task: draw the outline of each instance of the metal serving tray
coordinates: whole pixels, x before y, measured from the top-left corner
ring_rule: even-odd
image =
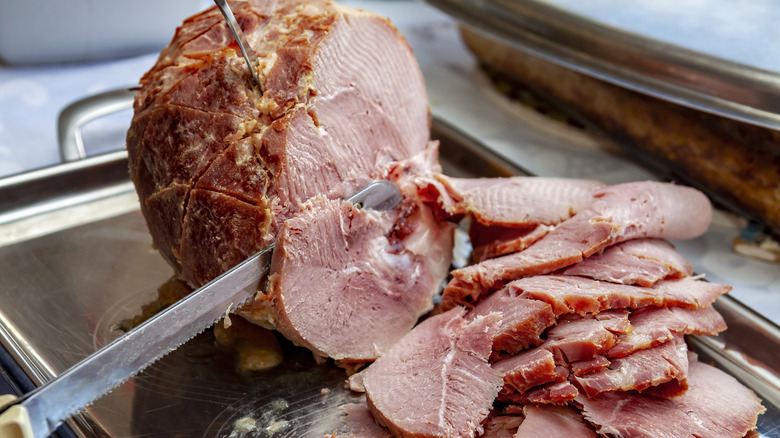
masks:
[[[156,290],[173,272],[154,249],[126,171],[126,154],[116,152],[0,180],[0,341],[6,350],[4,367],[18,369],[17,378],[26,391],[49,380],[120,334],[114,327],[119,321],[137,315],[142,305],[156,298]],[[344,428],[342,407],[350,403],[362,403],[364,399],[344,388],[345,372],[331,364],[317,364],[308,352],[284,342],[285,362],[271,371],[248,373],[238,371],[233,350],[218,345],[208,331],[169,354],[68,422],[74,434],[80,437],[320,437]],[[731,328],[720,336],[691,338],[691,343],[705,361],[715,363],[758,393],[768,410],[759,419],[759,432],[766,437],[780,437],[780,328],[726,295],[715,303]],[[440,121],[434,120],[433,137],[441,141],[441,161],[446,173],[462,177],[524,175],[525,171],[488,151],[477,140]],[[247,416],[256,421],[260,431],[248,435],[235,429],[236,421]]]
[[[497,40],[548,61],[614,84],[688,107],[780,131],[780,54],[774,47],[780,31],[776,24],[780,18],[780,11],[773,0],[685,2],[642,0],[627,3],[617,0],[425,0],[459,21]]]

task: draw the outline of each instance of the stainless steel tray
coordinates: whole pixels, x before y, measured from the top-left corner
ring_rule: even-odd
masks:
[[[142,305],[156,298],[156,289],[173,273],[153,247],[126,172],[126,155],[117,152],[0,180],[0,324],[0,341],[33,385],[44,383],[120,334],[114,327],[119,321],[137,314]],[[68,423],[76,435],[84,437],[200,436],[213,437],[267,436],[282,437],[320,437],[343,428],[343,405],[364,400],[344,388],[345,372],[329,364],[317,364],[306,351],[284,343],[285,362],[269,372],[243,373],[237,370],[234,352],[218,345],[207,331],[167,356],[103,398]],[[768,411],[759,418],[759,431],[765,437],[780,437],[780,328],[726,295],[716,302],[731,328],[720,336],[690,339],[705,361],[713,362],[744,382],[763,398]],[[477,139],[434,119],[433,136],[441,141],[441,161],[447,174],[467,177],[523,174],[524,170],[483,148]],[[261,431],[246,436],[233,429],[237,420],[246,417],[255,419]],[[285,425],[277,430],[264,429],[272,424]]]
[[[696,109],[780,131],[780,55],[772,49],[778,30],[776,25],[780,12],[770,0],[759,0],[748,4],[723,0],[704,2],[659,2],[650,0],[627,3],[614,0],[590,0],[585,2],[570,0],[425,0],[469,27],[530,54],[593,77],[646,94]],[[749,22],[739,21],[749,9],[758,18]],[[755,40],[745,39],[742,35],[753,35]],[[708,47],[702,47],[701,41],[709,41]],[[673,18],[680,26],[669,25]]]

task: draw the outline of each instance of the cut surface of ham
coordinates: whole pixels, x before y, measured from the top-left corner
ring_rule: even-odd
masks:
[[[532,405],[525,405],[523,409],[524,419],[516,433],[515,438],[536,438],[542,435],[546,438],[596,438],[597,435],[591,426],[585,422],[581,414],[576,410],[568,406]]]
[[[549,330],[546,335],[547,339],[540,347],[551,351],[567,362],[583,361],[592,359],[598,355],[608,352],[615,345],[618,335],[631,332],[632,327],[628,319],[629,310],[625,309],[605,311],[592,316],[567,315],[558,319],[557,325]]]
[[[623,358],[612,359],[608,368],[574,378],[580,387],[584,390],[588,397],[594,397],[604,392],[636,390],[640,391],[675,380],[680,383],[664,387],[660,394],[667,396],[679,395],[687,389],[688,368],[688,351],[682,336],[677,336],[671,340],[654,348],[637,351],[630,355]]]
[[[633,329],[631,333],[619,337],[615,346],[608,352],[607,357],[623,357],[641,349],[650,348],[670,340],[676,335],[682,334],[705,335],[714,335],[726,329],[726,324],[721,315],[711,306],[695,309],[677,307],[648,307],[634,310],[629,317]]]
[[[493,344],[493,349],[495,353],[505,352],[511,354],[542,343],[540,336],[546,328],[555,324],[556,320],[555,316],[550,305],[538,300],[529,300],[512,296],[506,291],[500,291],[481,301],[467,314],[467,318],[474,318],[487,315],[494,312],[501,314],[501,324]]]
[[[691,359],[688,372],[688,390],[678,397],[667,399],[630,392],[605,393],[591,399],[581,394],[576,400],[583,408],[583,416],[596,427],[600,434],[618,437],[649,436],[663,438],[740,438],[755,427],[757,416],[764,410],[755,394],[725,372]]]
[[[388,349],[413,327],[419,317],[431,309],[433,296],[438,290],[436,266],[430,266],[427,256],[394,247],[386,237],[392,226],[391,220],[382,215],[355,208],[347,202],[316,197],[308,201],[301,212],[286,222],[279,234],[274,252],[268,297],[272,304],[275,328],[295,343],[308,348],[320,355],[340,360],[357,361],[372,360]]]
[[[366,391],[367,403],[377,421],[398,436],[433,437],[471,437],[481,431],[481,423],[488,416],[495,398],[503,384],[502,376],[489,365],[488,358],[492,350],[492,341],[500,321],[499,315],[493,314],[468,321],[463,317],[465,309],[457,308],[423,321],[363,372],[363,384]]]
[[[523,250],[552,230],[555,226],[587,207],[593,200],[593,191],[604,184],[596,181],[558,178],[525,177],[465,179],[438,175],[439,179],[455,202],[447,202],[443,206],[450,216],[459,217],[465,215],[471,215],[469,231],[473,249],[472,256],[477,261]]]
[[[347,202],[332,200],[320,195],[308,200],[299,212],[285,222],[278,234],[272,260],[268,293],[241,308],[239,313],[254,322],[274,328],[296,344],[308,348],[319,356],[332,358],[347,366],[374,360],[388,349],[416,324],[419,317],[431,310],[434,296],[448,272],[452,251],[453,224],[436,221],[417,193],[416,188],[407,175],[439,170],[436,160],[436,148],[432,143],[431,148],[409,160],[393,163],[388,170],[388,177],[398,184],[404,198],[397,209],[380,213],[357,209]]]
[[[647,181],[609,186],[597,190],[594,195],[596,199],[588,208],[558,226],[552,231],[523,251],[491,259],[453,271],[453,277],[446,287],[443,296],[444,309],[466,302],[474,301],[509,282],[519,278],[549,273],[577,263],[613,244],[628,240],[642,238],[683,239],[695,237],[703,233],[710,224],[712,206],[707,197],[695,189],[671,184]]]
[[[651,286],[660,280],[686,277],[692,274],[692,265],[675,251],[672,245],[664,240],[656,239],[637,239],[620,243],[606,248],[603,253],[591,256],[564,270],[563,274],[568,275],[583,276],[605,281],[623,284],[631,284],[643,286]]]
[[[560,178],[526,177],[492,178],[469,179],[449,177],[442,175],[438,178],[447,186],[458,201],[451,209],[451,215],[469,214],[485,225],[521,226],[554,225],[568,219],[578,212],[588,207],[593,200],[593,192],[603,184],[598,181]]]
[[[284,220],[292,216],[303,202],[319,193],[331,198],[346,197],[376,177],[388,163],[410,157],[426,148],[430,133],[428,105],[422,76],[410,47],[387,20],[368,12],[344,7],[332,2],[295,0],[286,2],[234,2],[233,11],[258,59],[263,92],[253,85],[248,69],[221,14],[214,7],[186,20],[150,71],[143,76],[134,106],[134,116],[127,138],[130,169],[152,237],[161,254],[191,286],[198,287],[270,243]]]
[[[548,350],[540,348],[535,348],[496,362],[491,366],[503,376],[504,382],[503,394],[507,394],[513,392],[523,393],[536,386],[554,381],[558,376],[556,369],[556,365],[553,354]]]

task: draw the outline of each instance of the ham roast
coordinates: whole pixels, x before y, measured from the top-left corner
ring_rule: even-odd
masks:
[[[233,11],[259,61],[258,72],[262,82],[262,93],[253,83],[246,65],[221,14],[214,7],[185,21],[150,71],[144,75],[134,105],[134,117],[127,136],[130,169],[152,237],[161,254],[192,287],[200,286],[271,242],[285,220],[299,210],[301,204],[318,193],[331,198],[345,197],[380,175],[389,163],[410,157],[425,149],[430,135],[429,109],[423,79],[410,47],[386,19],[327,1],[277,1],[232,2]]]

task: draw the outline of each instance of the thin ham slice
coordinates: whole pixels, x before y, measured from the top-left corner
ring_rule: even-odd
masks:
[[[523,407],[524,420],[517,430],[515,438],[536,438],[542,435],[546,438],[596,438],[597,434],[589,424],[585,422],[580,412],[568,406],[532,405],[527,405]]]
[[[437,178],[442,182],[448,194],[458,202],[447,203],[444,207],[449,215],[455,217],[470,215],[472,219],[469,231],[473,248],[473,257],[477,261],[523,250],[552,230],[555,226],[587,207],[593,200],[593,191],[604,184],[595,181],[574,179],[530,177],[463,179],[441,175]]]
[[[658,394],[666,396],[674,396],[684,392],[688,385],[688,353],[686,344],[681,336],[677,336],[670,341],[650,349],[636,351],[632,354],[623,358],[613,359],[608,368],[588,374],[574,377],[579,386],[584,390],[588,397],[594,397],[605,392],[635,390],[640,391],[675,380],[675,384],[664,387]]]
[[[625,309],[603,311],[595,315],[582,316],[578,315],[566,315],[558,319],[558,324],[547,332],[547,339],[540,347],[554,352],[556,356],[568,362],[582,361],[592,359],[598,355],[608,352],[615,344],[619,334],[627,334],[633,329],[628,319],[629,310]]]
[[[513,393],[506,395],[501,395],[497,398],[503,402],[523,405],[530,404],[539,404],[564,405],[573,400],[580,394],[577,387],[567,380],[563,380],[545,384],[535,387],[523,393]]]
[[[495,312],[501,314],[502,318],[501,324],[493,344],[493,349],[497,356],[501,352],[512,354],[543,342],[540,336],[546,328],[555,324],[556,318],[549,304],[536,300],[529,300],[512,296],[506,291],[500,291],[479,302],[474,309],[467,313],[467,318],[474,318]]]
[[[492,225],[515,226],[555,225],[567,219],[590,205],[593,200],[593,192],[603,184],[597,181],[576,179],[531,177],[489,178],[472,179],[456,178],[440,175],[439,178],[458,201],[451,209],[451,214],[458,215],[469,214],[483,224]]]
[[[472,220],[469,225],[469,235],[472,246],[472,258],[477,262],[507,254],[522,251],[554,229],[554,225],[509,226],[494,225],[488,226],[482,224],[476,220]]]
[[[596,425],[598,433],[618,437],[629,437],[642,436],[664,438],[741,438],[756,427],[757,416],[765,410],[754,393],[724,372],[692,359],[688,367],[688,391],[677,398],[667,399],[630,392],[604,393],[592,399],[580,394],[575,401],[583,407],[583,415],[590,422]]]
[[[495,362],[492,366],[504,376],[504,386],[502,395],[514,392],[523,393],[536,386],[565,379],[569,374],[563,366],[568,362],[589,360],[610,350],[615,343],[618,333],[628,333],[631,329],[628,319],[628,309],[602,312],[595,316],[587,316],[569,315],[559,320],[558,325],[548,331],[546,341],[537,347]]]
[[[479,438],[513,438],[520,424],[524,421],[522,415],[491,415],[485,422],[483,426],[484,432]]]
[[[603,253],[594,255],[564,270],[563,274],[589,277],[600,280],[623,284],[633,284],[643,286],[651,286],[659,280],[685,277],[692,275],[692,265],[676,251],[670,243],[659,239],[638,239],[624,242],[606,248]]]
[[[363,372],[363,379],[368,405],[377,421],[388,428],[397,436],[432,437],[471,437],[481,431],[481,423],[488,416],[495,398],[503,384],[502,376],[489,365],[488,358],[492,350],[492,341],[500,321],[499,315],[493,314],[468,321],[464,318],[465,309],[459,308],[424,320]]]
[[[663,280],[648,288],[604,282],[582,277],[551,275],[545,275],[525,278],[511,282],[507,286],[511,294],[523,298],[541,300],[551,305],[554,313],[558,315],[573,313],[581,314],[594,313],[610,309],[627,308],[636,308],[650,306],[680,306],[690,308],[700,308],[708,306],[719,296],[728,292],[731,288],[725,285],[707,282],[691,277],[675,280]]]
[[[494,363],[492,367],[503,376],[504,384],[501,393],[506,394],[514,392],[523,393],[532,388],[540,385],[554,381],[558,376],[556,369],[556,365],[553,354],[548,350],[541,348],[534,348]]]
[[[629,317],[630,322],[634,329],[631,333],[619,337],[617,343],[608,353],[608,357],[623,357],[641,349],[650,348],[670,340],[676,335],[682,334],[705,335],[714,335],[726,329],[726,324],[721,315],[711,306],[693,309],[678,307],[648,307],[635,310]]]
[[[549,273],[576,263],[615,243],[640,238],[682,239],[695,237],[703,233],[709,225],[712,207],[707,197],[695,189],[660,182],[635,182],[606,187],[596,191],[594,201],[591,206],[563,223],[524,251],[484,261],[452,272],[453,277],[446,287],[443,296],[444,309],[466,302],[474,301],[509,282],[519,278]]]
[[[598,355],[591,359],[573,362],[569,364],[571,372],[574,376],[579,376],[595,372],[607,368],[611,363],[609,359],[601,355]]]

